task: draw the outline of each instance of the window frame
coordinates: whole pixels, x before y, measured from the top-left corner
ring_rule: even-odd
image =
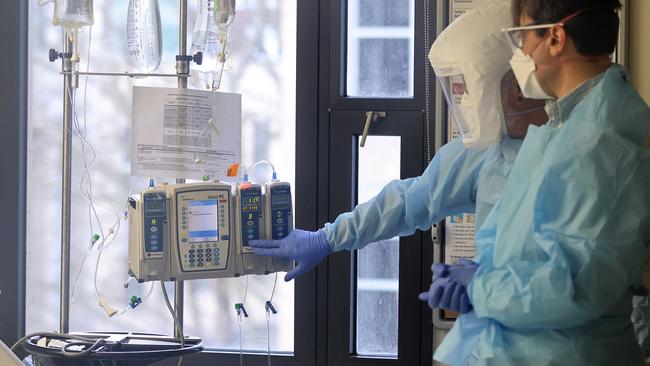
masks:
[[[327,28],[321,27],[321,32],[329,34],[329,57],[327,64],[332,77],[328,79],[329,91],[329,102],[330,108],[340,110],[382,110],[381,108],[389,110],[421,110],[424,103],[424,77],[425,57],[418,57],[422,52],[424,41],[424,0],[414,0],[415,11],[414,31],[413,96],[401,98],[383,98],[349,97],[345,95],[347,72],[346,68],[347,56],[347,0],[330,1],[328,12],[325,16],[329,24]],[[386,100],[391,100],[390,104],[386,106]]]
[[[0,136],[0,144],[2,151],[0,161],[4,177],[1,184],[0,197],[3,203],[0,209],[0,215],[3,219],[0,225],[3,233],[3,249],[0,258],[0,320],[0,339],[10,346],[25,333],[25,273],[26,199],[27,124],[28,66],[27,60],[28,54],[27,37],[28,21],[27,2],[18,0],[1,2],[0,9],[4,15],[3,30],[0,34],[0,43],[5,50],[10,50],[11,56],[0,60],[0,75],[4,83],[0,97],[0,108],[3,112],[3,132]]]
[[[351,171],[351,161],[339,160],[335,155],[338,149],[350,149],[349,141],[344,142],[342,146],[333,143],[336,133],[333,126],[341,126],[332,116],[338,112],[358,113],[352,124],[357,124],[347,134],[360,134],[364,112],[369,111],[385,111],[391,115],[395,112],[411,112],[421,123],[415,125],[398,121],[400,131],[391,134],[403,135],[407,125],[421,138],[413,145],[418,145],[410,157],[420,160],[418,175],[424,171],[437,145],[441,131],[435,127],[435,90],[429,90],[429,98],[425,99],[427,85],[431,88],[436,85],[433,72],[426,73],[424,67],[429,67],[427,57],[429,45],[424,46],[424,39],[434,40],[437,9],[434,0],[415,0],[414,71],[413,98],[368,98],[343,96],[346,74],[345,67],[347,47],[346,20],[346,0],[332,1],[320,0],[320,7],[318,83],[318,113],[312,124],[317,124],[318,148],[317,162],[318,168],[317,192],[318,228],[336,218],[336,214],[351,210],[351,187],[337,190],[332,188],[331,175]],[[318,312],[317,349],[318,365],[431,365],[433,350],[433,329],[431,310],[422,302],[417,320],[405,325],[414,337],[407,339],[419,347],[408,361],[393,358],[359,357],[350,352],[352,331],[356,322],[353,316],[340,316],[340,310],[331,305],[336,302],[333,291],[337,290],[349,297],[353,290],[350,252],[332,254],[318,269],[318,303],[326,302],[327,313]],[[414,290],[408,290],[415,282],[422,292],[429,286],[431,275],[429,268],[433,258],[433,248],[430,231],[417,233],[413,242],[421,245],[422,251],[418,250],[417,273],[412,274],[410,286],[400,283],[400,297]],[[331,197],[339,195],[347,206],[333,207]],[[368,135],[380,134],[378,128],[379,124],[372,124]],[[426,38],[424,28],[424,16],[428,12],[430,16]],[[348,314],[352,314],[353,301],[344,301]],[[399,298],[400,307],[409,300]],[[340,342],[341,336],[346,337],[347,342]],[[404,352],[404,348],[398,346],[398,352]],[[430,5],[426,13],[425,4]],[[425,73],[429,79],[425,84]],[[401,337],[399,343],[407,341]],[[400,263],[403,256],[400,252]]]
[[[344,251],[330,255],[328,277],[328,314],[330,319],[328,323],[328,364],[345,366],[366,365],[409,365],[424,364],[432,357],[431,340],[431,312],[425,303],[418,300],[417,296],[430,281],[428,273],[433,251],[428,232],[417,231],[414,235],[399,238],[399,254],[398,339],[398,357],[364,356],[355,353],[356,333],[356,283],[357,278],[356,265],[357,252]],[[330,200],[329,204],[330,222],[339,214],[348,211],[358,203],[356,197],[358,136],[364,131],[363,111],[344,111],[331,112],[330,170],[338,173],[329,177]],[[371,135],[401,136],[400,167],[400,180],[421,174],[424,157],[421,133],[422,120],[420,111],[392,111],[372,128]]]
[[[1,295],[19,293],[14,301],[0,301],[0,338],[10,346],[25,333],[25,277],[26,273],[25,250],[27,135],[28,118],[27,113],[28,81],[27,77],[28,63],[28,6],[36,6],[22,0],[10,0],[1,4],[5,14],[14,14],[6,27],[12,32],[0,33],[0,43],[7,49],[17,50],[18,58],[6,58],[1,61],[6,81],[1,104],[5,106],[7,122],[6,133],[0,135],[4,153],[3,168],[16,179],[3,179],[4,217],[12,217],[16,220],[3,220],[5,240],[17,245],[7,245],[0,260],[0,285]],[[280,366],[315,365],[315,336],[314,332],[316,321],[316,274],[310,273],[297,280],[295,286],[294,350],[292,354],[272,353],[272,364]],[[319,55],[310,44],[317,36],[318,0],[299,0],[297,4],[297,59],[302,60],[316,59]],[[308,191],[309,183],[297,176],[295,185],[306,189],[296,189],[295,215],[297,227],[315,226],[315,211],[311,206],[313,192]],[[240,365],[239,353],[232,350],[227,351],[208,349],[198,354],[185,357],[182,365],[195,366],[216,363],[223,365]],[[315,70],[303,69],[300,63],[297,67],[297,102],[311,90],[316,96],[316,89],[309,82],[311,74],[316,75]],[[301,129],[308,124],[296,122],[296,143],[303,147],[296,146],[296,152],[314,145],[303,144],[309,140],[310,129]],[[264,351],[245,353],[245,361],[257,364],[266,363],[267,355]],[[312,117],[315,107],[306,102],[307,109],[297,105],[297,121]],[[296,155],[296,165],[309,166],[303,156]],[[178,358],[171,358],[160,362],[161,365],[176,365]],[[168,334],[174,334],[174,325],[170,321]]]

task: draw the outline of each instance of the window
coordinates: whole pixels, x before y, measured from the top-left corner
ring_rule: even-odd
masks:
[[[398,334],[399,264],[399,236],[394,238],[374,243],[363,248],[357,254],[356,334],[357,354],[364,356],[389,356],[396,357],[398,353]],[[358,199],[360,203],[367,201],[379,193],[382,188],[391,181],[400,178],[400,138],[392,136],[371,136],[367,138],[365,147],[359,148]]]
[[[29,97],[27,219],[27,332],[58,328],[59,288],[60,268],[60,179],[62,102],[60,64],[47,62],[48,48],[61,48],[61,31],[51,25],[52,6],[40,7],[30,0],[29,49]],[[297,1],[271,1],[239,0],[229,41],[233,58],[224,76],[221,90],[242,93],[242,164],[248,165],[262,158],[274,163],[280,179],[294,183],[296,36]],[[82,131],[98,153],[92,169],[93,200],[122,214],[130,188],[135,183],[135,192],[146,186],[145,180],[136,181],[130,174],[129,131],[131,120],[131,86],[136,85],[176,87],[176,78],[137,79],[93,76],[87,80],[82,76],[76,94],[76,112]],[[188,282],[185,287],[185,333],[203,338],[205,346],[218,349],[239,350],[239,332],[233,304],[242,300],[246,283],[245,278]],[[140,307],[109,319],[98,305],[93,278],[97,252],[93,251],[88,257],[74,289],[74,301],[70,315],[70,330],[124,330],[170,334],[173,324],[157,286]],[[120,72],[126,69],[133,70],[127,59],[126,40],[126,17],[128,2],[95,0],[90,60],[90,70]],[[146,297],[151,285],[130,282],[126,291],[128,227],[122,219],[119,234],[113,244],[102,254],[97,286],[106,301],[119,311],[125,308],[131,295]],[[79,193],[78,187],[83,173],[81,144],[76,134],[74,139],[73,171],[71,280],[75,279],[92,236],[100,230],[96,224],[91,229],[87,203]],[[243,346],[245,350],[267,350],[267,325],[263,305],[272,292],[274,280],[272,276],[251,276],[248,284],[247,309],[251,316],[242,322]],[[271,348],[277,352],[293,352],[294,284],[285,282],[279,277],[273,303],[280,313],[271,317]],[[178,44],[178,2],[160,1],[163,36],[163,58],[158,72],[173,73]],[[82,60],[80,70],[86,69],[89,34],[87,27],[80,34],[79,49]],[[198,1],[189,1],[188,50]],[[110,211],[99,209],[98,214],[105,229],[116,220]],[[90,152],[86,150],[85,161],[90,161]]]
[[[353,97],[413,97],[414,56],[414,0],[348,0],[347,28],[347,95]]]
[[[426,140],[424,132],[433,136],[432,124],[425,124],[425,51],[422,26],[425,2],[413,0],[349,0],[330,3],[328,13],[331,17],[321,21],[321,33],[325,28],[330,38],[320,37],[329,46],[319,66],[320,78],[329,88],[321,88],[321,95],[328,102],[320,107],[319,130],[319,157],[326,156],[327,168],[319,167],[318,202],[327,204],[318,206],[320,223],[333,222],[339,214],[349,211],[378,193],[391,180],[420,176],[426,165]],[[347,366],[370,364],[404,365],[431,364],[431,345],[430,311],[416,297],[423,290],[425,278],[430,278],[429,268],[432,257],[432,247],[429,234],[416,233],[369,244],[356,252],[340,251],[330,256],[326,268],[327,324],[318,323],[327,328],[327,361],[328,365]],[[369,125],[365,148],[359,145],[367,114],[372,111],[385,113]]]

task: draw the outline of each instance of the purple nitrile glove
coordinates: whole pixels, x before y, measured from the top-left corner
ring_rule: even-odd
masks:
[[[448,265],[440,263],[434,263],[431,268],[433,273],[431,285],[429,291],[420,294],[419,297],[421,301],[426,301],[432,309],[437,308],[451,310],[459,312],[463,314],[473,310],[466,291],[467,287],[478,267],[477,263],[467,260],[462,259],[455,265]]]
[[[479,265],[475,262],[471,260],[465,259],[460,259],[456,264],[448,267],[448,277],[452,279],[455,282],[461,285],[466,288],[468,288],[468,286],[475,274],[478,269]]]
[[[438,278],[431,284],[429,291],[420,294],[419,299],[428,303],[429,307],[433,309],[438,308],[456,311],[464,314],[471,311],[472,307],[465,289],[462,285],[456,283],[448,277],[444,277]]]
[[[332,252],[332,248],[325,235],[321,230],[314,232],[295,229],[290,232],[288,236],[280,240],[252,240],[248,244],[256,255],[271,256],[283,259],[290,259],[297,262],[297,266],[286,274],[284,280],[289,281],[304,274],[309,271],[317,265]]]

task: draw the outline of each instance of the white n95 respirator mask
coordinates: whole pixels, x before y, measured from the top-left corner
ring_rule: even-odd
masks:
[[[532,99],[553,99],[553,97],[549,96],[542,88],[535,74],[536,65],[533,59],[528,55],[524,54],[521,49],[517,48],[514,53],[510,61],[509,61],[514,74],[520,87],[524,97]]]

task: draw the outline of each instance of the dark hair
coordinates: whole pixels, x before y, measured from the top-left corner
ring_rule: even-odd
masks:
[[[610,54],[614,51],[618,40],[619,20],[616,10],[621,8],[620,0],[512,0],[512,9],[514,24],[519,25],[520,16],[525,13],[537,24],[552,23],[557,22],[566,17],[580,11],[585,11],[566,22],[564,28],[575,44],[578,52],[586,56],[595,56]],[[549,29],[538,30],[540,36],[544,35]]]

